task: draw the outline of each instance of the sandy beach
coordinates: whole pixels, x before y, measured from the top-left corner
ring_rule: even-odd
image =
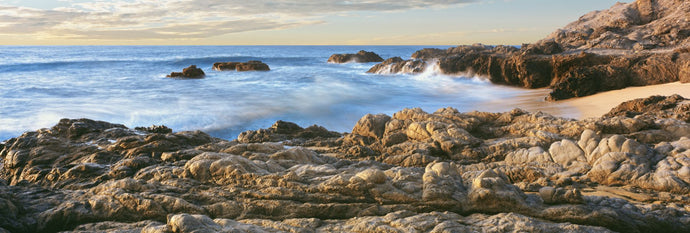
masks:
[[[674,83],[637,87],[631,87],[619,90],[610,91],[584,97],[560,101],[556,102],[564,108],[573,107],[578,110],[578,115],[571,115],[571,116],[578,119],[582,119],[592,117],[599,117],[606,113],[621,103],[630,100],[641,98],[645,98],[654,95],[662,95],[667,96],[675,94],[678,94],[686,98],[690,98],[690,83],[686,83],[674,82]]]

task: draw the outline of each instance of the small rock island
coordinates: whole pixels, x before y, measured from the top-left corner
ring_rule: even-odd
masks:
[[[240,72],[247,71],[270,71],[270,67],[266,64],[261,61],[252,60],[245,63],[241,62],[218,62],[213,64],[213,69],[217,71],[236,71]]]
[[[331,63],[344,63],[353,62],[358,63],[381,62],[385,61],[379,55],[373,52],[370,52],[362,50],[355,54],[334,54],[329,57],[328,62]]]
[[[190,67],[184,68],[182,72],[173,72],[169,75],[166,76],[169,78],[176,78],[189,79],[193,79],[204,78],[205,74],[203,70],[199,68],[196,67],[196,65],[191,65]]]

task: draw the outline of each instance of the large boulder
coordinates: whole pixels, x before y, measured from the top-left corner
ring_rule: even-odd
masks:
[[[334,54],[329,57],[328,62],[331,63],[345,63],[352,62],[361,63],[378,62],[382,62],[384,59],[374,52],[370,52],[362,50],[355,54]]]

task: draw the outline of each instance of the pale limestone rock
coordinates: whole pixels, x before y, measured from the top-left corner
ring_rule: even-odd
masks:
[[[650,172],[651,165],[649,159],[644,155],[640,155],[624,152],[608,152],[601,157],[592,165],[592,169],[587,174],[587,176],[594,181],[609,185],[624,184],[636,179],[637,179]]]
[[[406,134],[408,138],[419,141],[425,141],[431,137],[431,135],[427,130],[426,123],[422,122],[412,122],[408,127]]]
[[[624,152],[642,156],[650,156],[647,154],[651,153],[651,149],[650,149],[634,140],[628,139],[623,136],[619,135],[615,135],[610,137],[602,139],[597,147],[587,158],[588,162],[593,165],[599,158],[607,153],[612,152]]]
[[[269,157],[271,160],[284,161],[288,166],[292,166],[295,164],[324,164],[325,162],[316,152],[301,147],[293,148],[273,154]]]
[[[544,187],[538,190],[540,196],[546,204],[560,204],[573,203],[571,204],[583,203],[584,201],[583,197],[580,191],[576,189],[569,189],[548,187]]]
[[[377,139],[381,139],[385,131],[386,124],[391,118],[390,116],[383,114],[371,115],[373,114],[367,114],[359,120],[353,129],[353,133],[367,137],[371,137]]]
[[[296,165],[288,169],[287,171],[293,172],[299,177],[308,177],[327,176],[336,174],[338,171],[330,164],[317,165],[311,164],[303,164],[301,165]]]
[[[529,209],[525,194],[519,190],[519,188],[507,182],[505,178],[497,173],[493,170],[484,170],[472,181],[472,185],[468,197],[471,205],[471,209],[475,210],[492,211],[520,210]]]
[[[558,163],[564,167],[569,167],[575,162],[587,162],[584,151],[579,148],[577,144],[570,140],[565,139],[561,141],[551,144],[549,151],[554,162]]]
[[[463,200],[465,189],[462,183],[462,180],[452,164],[445,162],[432,162],[427,165],[423,177],[423,188],[422,199],[425,201],[440,201],[444,202],[457,203]]]
[[[523,165],[531,163],[544,163],[553,162],[553,161],[549,153],[545,151],[540,147],[532,147],[528,149],[522,148],[516,151],[509,152],[506,156],[505,161],[507,164],[514,165]]]
[[[172,232],[177,233],[205,233],[220,232],[222,229],[222,227],[207,216],[201,215],[177,214],[179,215],[174,215],[169,218],[168,223]]]
[[[387,178],[384,172],[378,169],[374,168],[370,168],[356,174],[355,177],[356,177],[368,183],[379,184],[386,182]]]

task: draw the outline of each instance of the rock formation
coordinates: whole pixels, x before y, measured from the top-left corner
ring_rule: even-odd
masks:
[[[363,63],[376,62],[380,62],[385,61],[379,55],[373,52],[370,52],[362,50],[355,54],[334,54],[329,57],[328,62],[331,63],[346,63],[350,62]]]
[[[624,88],[630,86],[642,86],[680,81],[690,83],[690,6],[690,2],[677,0],[639,0],[632,3],[618,3],[608,10],[592,12],[541,40],[533,44],[526,44],[519,49],[509,46],[489,46],[478,44],[445,49],[426,49],[415,52],[412,56],[412,60],[393,60],[375,66],[368,72],[381,74],[398,73],[419,73],[427,66],[421,66],[417,69],[407,69],[409,63],[426,63],[438,65],[441,72],[448,74],[462,74],[488,77],[493,83],[504,84],[529,88],[541,88],[546,87],[554,89],[547,99],[557,100],[590,95],[599,92]]]
[[[242,133],[237,140],[230,141],[214,138],[200,131],[175,132],[164,126],[128,128],[123,125],[85,119],[63,119],[53,127],[25,133],[0,144],[0,232],[384,232],[504,232],[508,231],[549,232],[690,232],[690,122],[687,115],[690,102],[679,96],[649,98],[624,103],[602,118],[579,121],[554,117],[543,113],[529,113],[518,109],[503,113],[472,112],[462,113],[449,107],[430,113],[417,109],[406,109],[392,115],[370,114],[361,118],[350,133],[341,134],[316,126],[304,128],[294,123],[279,121],[269,128]]]
[[[206,75],[205,74],[202,69],[196,67],[196,65],[191,65],[190,67],[184,68],[182,72],[173,72],[169,75],[167,75],[167,77],[172,78],[202,78]]]
[[[690,44],[690,21],[688,17],[690,13],[690,3],[680,0],[638,0],[632,3],[617,3],[609,9],[601,11],[596,11],[586,14],[576,21],[569,24],[564,28],[555,31],[544,40],[553,40],[567,49],[584,49],[588,48],[642,50],[677,46]]]
[[[270,69],[268,65],[260,61],[249,61],[245,63],[239,62],[219,62],[213,64],[213,69],[219,71],[232,71],[232,70],[240,72],[243,71],[269,71]]]

